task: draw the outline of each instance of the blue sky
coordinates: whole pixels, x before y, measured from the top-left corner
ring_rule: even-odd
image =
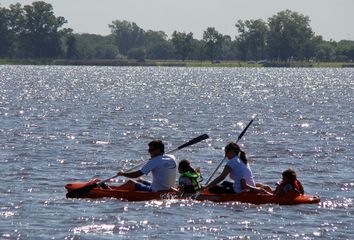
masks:
[[[249,19],[261,19],[265,20],[280,11],[288,9],[295,11],[310,17],[312,29],[319,35],[323,36],[326,41],[332,39],[336,41],[345,39],[350,40],[354,40],[354,0],[51,0],[45,1],[53,5],[56,16],[64,16],[69,22],[64,26],[73,28],[76,33],[94,33],[104,35],[109,34],[110,30],[108,26],[113,20],[127,20],[135,23],[145,30],[161,30],[166,32],[170,38],[173,30],[189,32],[193,32],[195,38],[201,39],[204,30],[208,27],[215,27],[220,33],[229,35],[233,37],[237,34],[235,23],[240,19],[244,20]],[[32,3],[34,1],[22,0],[0,0],[1,7],[7,7],[11,4],[18,2],[24,5]]]

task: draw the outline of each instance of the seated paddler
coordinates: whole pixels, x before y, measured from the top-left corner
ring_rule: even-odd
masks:
[[[256,186],[250,166],[245,152],[240,149],[239,145],[235,142],[231,142],[225,146],[225,156],[228,160],[228,162],[225,166],[221,174],[217,177],[210,183],[202,189],[208,188],[210,192],[217,193],[239,193],[245,191],[250,191],[260,193],[264,193],[269,194],[266,190],[261,187]],[[223,181],[228,175],[234,182]],[[218,183],[223,182],[220,184]]]
[[[276,184],[276,188],[274,192],[276,194],[274,195],[280,196],[285,195],[290,192],[296,192],[302,195],[304,194],[304,188],[300,181],[297,179],[297,175],[295,171],[292,169],[287,169],[289,170],[285,170],[282,174],[282,180]]]
[[[116,174],[119,176],[123,176],[128,178],[137,179],[135,180],[130,180],[123,185],[129,190],[155,192],[169,190],[175,185],[176,177],[177,166],[175,157],[172,155],[165,154],[164,145],[161,140],[152,140],[148,145],[148,151],[150,155],[150,158],[145,165],[142,166],[140,170],[135,171],[131,172],[123,172],[121,171]],[[146,180],[139,179],[141,176],[149,174],[151,172],[152,174],[152,182],[144,181]]]
[[[178,166],[178,170],[180,174],[178,182],[178,191],[182,194],[190,194],[198,192],[200,189],[201,174],[199,169],[194,169],[191,165],[190,161],[186,160],[188,159],[184,159],[180,161]]]

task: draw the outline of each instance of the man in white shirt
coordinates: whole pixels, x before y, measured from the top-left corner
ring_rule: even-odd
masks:
[[[148,143],[149,148],[148,150],[151,158],[149,160],[141,169],[133,172],[118,172],[118,176],[122,176],[130,178],[138,178],[145,174],[146,175],[151,171],[153,179],[152,183],[145,181],[137,180],[139,181],[133,181],[135,190],[154,192],[168,190],[175,185],[176,177],[177,166],[175,156],[171,155],[164,154],[164,145],[161,140],[155,140]]]

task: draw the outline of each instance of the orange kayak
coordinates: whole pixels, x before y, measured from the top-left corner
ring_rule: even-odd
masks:
[[[236,194],[221,194],[211,193],[207,191],[203,191],[202,193],[196,196],[196,199],[202,201],[225,202],[238,202],[249,203],[258,205],[263,204],[270,204],[289,205],[306,204],[310,204],[319,203],[321,199],[317,196],[303,195],[295,192],[291,192],[283,196],[270,195],[257,193],[253,192],[244,192]]]
[[[79,197],[82,198],[89,198],[93,199],[102,198],[115,198],[124,200],[129,201],[147,201],[157,199],[161,199],[165,198],[166,194],[176,194],[177,192],[173,190],[169,191],[154,192],[140,191],[132,190],[131,187],[127,186],[124,184],[120,186],[113,186],[111,185],[106,188],[96,187],[91,190],[87,193]],[[79,189],[93,183],[91,182],[84,182],[70,183],[65,185],[65,188],[70,192]]]
[[[255,204],[257,205],[262,204],[296,205],[297,204],[312,204],[321,202],[319,197],[307,195],[303,195],[296,193],[290,193],[284,196],[279,196],[262,194],[251,192],[246,192],[235,194],[229,194],[211,193],[206,190],[194,196],[187,196],[199,201],[226,202],[239,202]],[[115,198],[130,201],[143,201],[156,200],[170,198],[181,198],[177,192],[173,190],[169,191],[153,192],[139,191],[135,191],[124,184],[120,186],[110,186],[105,189],[98,187],[92,188],[89,192],[79,197],[82,198],[90,198],[94,199],[101,198]],[[76,190],[88,185],[93,182],[78,182],[76,183],[71,183],[64,185],[68,192]],[[186,196],[182,197],[182,198],[186,198]]]

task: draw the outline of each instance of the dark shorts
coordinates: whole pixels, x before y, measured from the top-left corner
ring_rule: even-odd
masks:
[[[151,183],[147,181],[142,181],[144,182],[136,182],[135,185],[135,190],[139,191],[143,191],[152,192],[152,187]]]
[[[226,181],[224,181],[221,185],[217,185],[209,189],[210,192],[213,193],[224,193],[231,194],[235,193],[233,189],[233,183]]]

